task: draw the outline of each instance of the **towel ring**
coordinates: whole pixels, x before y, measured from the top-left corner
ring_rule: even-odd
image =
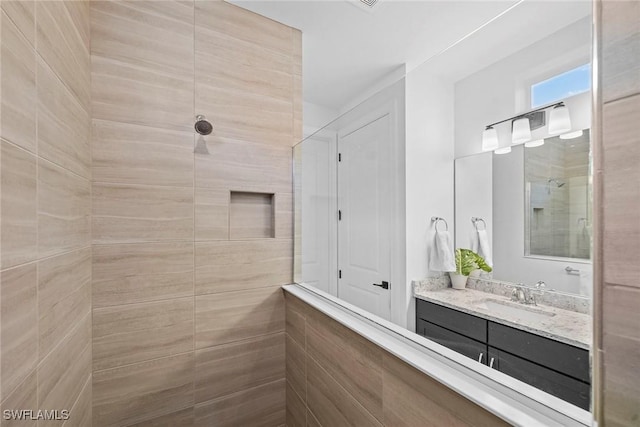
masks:
[[[482,218],[478,217],[472,217],[471,220],[476,230],[482,230],[478,228],[478,223],[481,222],[484,226],[483,230],[486,230],[486,223]]]
[[[435,222],[435,227],[436,231],[440,231],[437,228],[437,226],[440,221],[444,222],[445,226],[445,231],[448,231],[448,225],[447,221],[443,218],[434,216],[435,217],[431,217],[431,221],[434,222]]]

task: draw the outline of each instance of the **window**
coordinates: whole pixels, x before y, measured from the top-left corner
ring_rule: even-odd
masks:
[[[546,80],[536,83],[531,86],[531,108],[535,108],[549,104],[590,90],[591,84],[591,71],[590,64],[586,64],[576,68],[554,76]]]

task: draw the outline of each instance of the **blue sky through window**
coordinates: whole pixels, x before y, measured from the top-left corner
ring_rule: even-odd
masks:
[[[561,100],[590,90],[591,82],[591,68],[589,63],[550,78],[531,86],[531,108],[535,108]]]

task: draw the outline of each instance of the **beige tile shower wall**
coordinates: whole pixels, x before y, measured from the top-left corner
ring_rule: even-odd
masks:
[[[86,426],[91,417],[91,283],[91,253],[90,230],[91,198],[90,103],[89,3],[82,1],[2,1],[0,10],[1,46],[0,187],[0,402],[1,410],[71,410],[68,421],[42,422],[38,425]],[[35,421],[10,421],[2,418],[0,426],[35,425]]]
[[[506,425],[503,421],[403,362],[367,340],[293,296],[286,294],[286,427],[321,426],[329,427],[350,425],[359,426],[482,426],[492,427]]]
[[[640,142],[640,33],[640,3],[636,1],[602,1],[601,31],[602,51],[602,93],[604,101],[602,131],[602,158],[603,254],[602,345],[603,397],[603,426],[640,426],[640,265],[636,256],[640,249]]]
[[[292,281],[292,213],[291,146],[301,137],[301,32],[222,1],[92,1],[91,6],[93,197],[93,422],[95,426],[161,425],[198,426],[253,425],[278,426],[285,423],[285,366],[284,301],[279,287]],[[214,132],[203,140],[210,154],[194,154],[195,136],[193,126],[195,114],[203,114],[214,124]],[[237,195],[253,194],[264,206],[238,203]],[[231,191],[237,196],[232,207]]]

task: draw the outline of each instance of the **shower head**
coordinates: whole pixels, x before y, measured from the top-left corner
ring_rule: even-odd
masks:
[[[199,115],[197,116],[196,117],[196,121],[194,127],[194,128],[198,134],[203,135],[210,135],[213,130],[213,126],[203,115]]]

